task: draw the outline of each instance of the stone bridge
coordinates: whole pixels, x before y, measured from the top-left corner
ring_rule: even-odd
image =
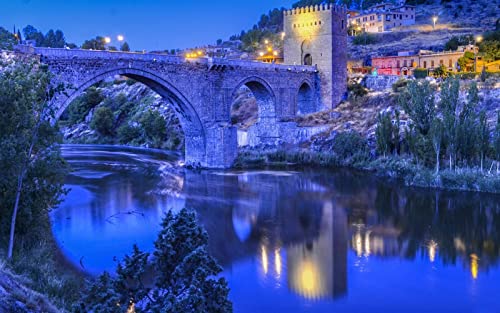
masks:
[[[182,125],[185,136],[185,162],[189,165],[213,168],[225,168],[231,166],[237,154],[237,129],[231,124],[230,113],[236,91],[244,85],[252,91],[258,103],[258,121],[254,128],[257,140],[253,144],[266,144],[277,145],[287,140],[288,131],[296,125],[293,121],[298,112],[311,113],[324,108],[321,100],[319,76],[316,66],[269,64],[247,61],[205,58],[187,59],[183,57],[158,54],[41,48],[26,46],[17,46],[18,53],[35,55],[43,63],[47,65],[54,76],[53,84],[64,83],[67,87],[64,95],[60,95],[54,100],[56,119],[60,117],[69,104],[91,86],[111,76],[120,75],[131,78],[148,86],[172,104]]]

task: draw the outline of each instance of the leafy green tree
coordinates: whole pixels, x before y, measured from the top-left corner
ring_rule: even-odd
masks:
[[[229,289],[224,278],[215,278],[222,270],[215,260],[210,256],[207,250],[208,238],[207,233],[197,224],[195,212],[183,209],[176,215],[169,211],[162,221],[162,227],[155,243],[155,249],[152,257],[147,253],[140,251],[138,247],[134,246],[132,255],[126,257],[118,266],[116,279],[106,273],[89,285],[82,295],[81,301],[74,307],[74,312],[142,312],[150,312],[154,313],[167,312],[218,313],[232,312],[232,305],[228,298]],[[147,270],[154,271],[152,284],[146,285],[143,280]]]
[[[490,146],[490,134],[485,111],[481,111],[479,118],[478,141],[477,140],[478,148],[478,149],[480,153],[480,166],[482,172],[483,170],[484,160],[489,150]]]
[[[450,169],[452,168],[454,160],[455,160],[457,151],[457,130],[458,124],[457,109],[459,101],[459,91],[460,87],[458,78],[452,78],[454,77],[444,80],[441,86],[441,96],[440,107],[443,117],[443,139],[446,146],[446,151],[448,155]]]
[[[144,131],[146,138],[151,145],[158,148],[161,146],[167,134],[166,122],[165,121],[158,111],[149,110],[144,113],[141,117],[139,121]]]
[[[385,156],[390,153],[392,140],[392,134],[393,132],[391,118],[389,113],[379,113],[377,120],[376,136],[377,152]]]
[[[441,146],[443,139],[443,123],[439,118],[435,118],[433,122],[431,127],[430,134],[431,139],[435,154],[436,154],[436,174],[439,173],[440,167],[440,160]]]
[[[101,36],[98,36],[93,39],[86,40],[82,45],[82,49],[93,50],[106,50],[106,43],[105,38]]]
[[[459,114],[458,134],[457,143],[458,151],[463,161],[467,162],[473,159],[477,151],[477,117],[476,110],[479,100],[477,85],[474,81],[470,86],[466,102],[463,106]]]
[[[104,100],[104,98],[99,89],[95,86],[90,86],[83,95],[74,100],[70,105],[64,114],[61,118],[65,120],[68,120],[70,124],[78,123],[83,121],[90,111]]]
[[[37,47],[38,46],[42,46],[44,42],[45,38],[43,34],[34,27],[31,25],[27,25],[23,30],[23,32],[25,40],[34,40]]]
[[[127,144],[133,142],[133,141],[141,138],[142,134],[141,128],[133,126],[128,123],[126,123],[119,127],[117,132],[118,134],[118,139],[121,144]]]
[[[0,178],[0,230],[3,238],[9,237],[8,258],[12,258],[13,254],[16,234],[31,236],[31,241],[39,235],[40,227],[49,228],[48,211],[60,202],[61,197],[64,193],[63,182],[67,172],[67,166],[60,154],[60,150],[58,145],[61,141],[61,137],[56,127],[49,122],[52,116],[51,105],[52,98],[60,91],[60,86],[51,86],[50,81],[51,76],[46,67],[36,63],[20,63],[3,68],[0,74],[0,170],[2,174]],[[9,235],[4,233],[9,230]]]
[[[443,77],[448,77],[449,75],[447,68],[442,64],[432,72],[435,77],[445,78]]]
[[[107,107],[100,107],[95,110],[90,126],[90,127],[95,130],[102,135],[105,136],[111,135],[113,131],[114,120],[114,116],[112,110]]]
[[[400,143],[401,139],[400,132],[401,134],[400,123],[400,114],[399,110],[395,110],[395,116],[396,118],[395,122],[392,127],[392,146],[396,155],[400,153]]]
[[[369,148],[366,140],[363,136],[358,133],[354,131],[340,133],[335,137],[333,147],[333,152],[339,157],[343,160],[355,159],[360,161],[368,158]]]
[[[483,57],[486,61],[492,61],[499,60],[500,58],[500,40],[493,40],[489,41],[485,41],[481,43],[480,48],[480,52],[482,53]]]
[[[0,27],[0,50],[13,50],[14,45],[16,45],[16,39],[13,34],[8,31],[2,27]]]
[[[129,44],[126,42],[124,42],[120,48],[121,51],[125,52],[129,52],[130,50]]]
[[[434,120],[436,114],[435,105],[435,97],[433,88],[428,81],[409,81],[406,92],[399,97],[399,102],[411,119],[415,125],[417,130],[423,135],[427,135],[430,129],[432,121]]]

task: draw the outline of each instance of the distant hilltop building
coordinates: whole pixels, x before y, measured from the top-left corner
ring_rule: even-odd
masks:
[[[284,11],[284,31],[286,35],[284,39],[284,64],[315,65],[319,73],[321,96],[323,104],[323,109],[330,109],[339,104],[346,91],[347,86],[347,8],[330,4],[317,5]]]
[[[433,52],[425,50],[421,50],[417,52],[411,51],[400,51],[397,56],[386,56],[372,57],[372,67],[376,69],[378,75],[388,75],[411,76],[416,68],[426,69],[431,72],[442,65],[446,67],[449,72],[458,72],[458,62],[459,58],[463,57],[466,51],[477,53],[478,49],[476,46],[470,45],[468,46],[462,46],[456,51]]]
[[[407,5],[400,1],[396,4],[389,2],[381,3],[373,6],[364,11],[359,12],[355,11],[349,11],[349,24],[357,30],[372,33],[389,31],[397,27],[415,25],[415,6]]]

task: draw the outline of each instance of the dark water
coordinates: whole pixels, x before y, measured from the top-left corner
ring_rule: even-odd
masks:
[[[151,249],[163,214],[167,209],[194,208],[209,234],[211,254],[222,264],[231,288],[230,296],[236,312],[500,312],[500,197],[468,193],[449,193],[406,189],[380,181],[370,176],[342,171],[313,170],[293,171],[210,171],[198,173],[180,171],[174,175],[169,168],[179,160],[177,155],[151,151],[99,146],[64,146],[63,153],[75,170],[66,180],[71,190],[62,206],[53,213],[53,229],[64,253],[75,265],[93,273],[114,269],[116,261],[131,250],[132,244],[137,243],[141,249]]]

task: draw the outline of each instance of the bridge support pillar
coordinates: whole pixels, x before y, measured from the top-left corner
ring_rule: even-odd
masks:
[[[232,166],[237,156],[238,151],[237,140],[237,128],[226,124],[217,124],[206,128],[206,167],[211,168],[228,168]]]

